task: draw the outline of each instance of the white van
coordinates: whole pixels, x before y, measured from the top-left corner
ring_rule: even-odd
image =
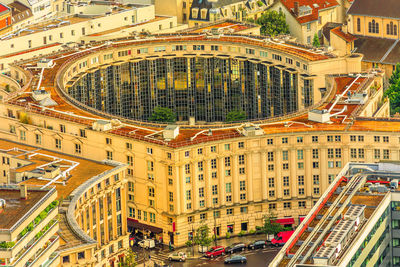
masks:
[[[147,239],[143,240],[139,242],[138,243],[139,246],[143,248],[149,249],[150,248],[154,248],[155,246],[155,241],[152,239]]]

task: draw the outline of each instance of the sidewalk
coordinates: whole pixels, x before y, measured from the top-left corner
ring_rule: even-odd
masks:
[[[247,244],[257,240],[267,240],[267,235],[263,234],[260,234],[256,235],[250,235],[239,237],[238,236],[227,239],[223,239],[217,240],[217,246],[222,246],[226,247],[232,244],[237,243],[243,243]],[[187,257],[188,260],[192,259],[196,259],[200,258],[204,256],[204,253],[202,253],[198,252],[198,245],[194,245],[192,249],[192,247],[188,247],[178,248],[174,250],[177,252],[182,252],[186,253]],[[215,244],[213,241],[209,247],[209,248],[215,246]],[[194,250],[194,255],[193,253]]]

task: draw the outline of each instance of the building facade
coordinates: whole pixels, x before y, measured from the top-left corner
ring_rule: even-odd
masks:
[[[10,31],[11,31],[12,27],[11,15],[11,11],[9,7],[3,4],[0,4],[0,35],[1,35]]]
[[[39,187],[22,185],[21,186],[13,185],[2,186],[0,188],[0,200],[1,204],[0,209],[2,215],[0,221],[0,264],[8,266],[34,266],[46,263],[50,266],[58,266],[59,262],[56,250],[59,244],[59,238],[57,234],[59,227],[58,218],[57,220],[58,208],[57,193],[55,188],[49,188],[43,189]]]
[[[297,41],[303,44],[312,44],[314,36],[317,34],[321,39],[322,35],[322,29],[325,24],[329,22],[340,22],[339,14],[340,6],[336,0],[328,1],[313,1],[301,0],[297,1],[293,0],[278,0],[269,8],[272,10],[285,13],[286,21],[289,27],[289,31],[292,36],[296,37]]]

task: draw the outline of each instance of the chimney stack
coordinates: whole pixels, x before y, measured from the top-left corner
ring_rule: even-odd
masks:
[[[23,184],[21,185],[20,186],[20,198],[22,199],[26,199],[28,198],[27,191],[27,186]]]
[[[294,13],[297,18],[299,15],[299,3],[300,2],[296,1],[294,3]]]
[[[342,24],[341,30],[343,30],[341,31],[347,34],[348,32],[348,25],[346,24]]]

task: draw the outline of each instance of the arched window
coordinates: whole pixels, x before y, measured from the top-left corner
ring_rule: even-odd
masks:
[[[368,24],[368,32],[371,33],[373,32],[372,25],[372,24],[370,21]]]
[[[379,23],[375,23],[375,33],[379,33]]]
[[[397,25],[394,25],[393,34],[396,35],[397,35]]]
[[[360,18],[357,18],[357,31],[360,32],[361,30],[361,25]]]
[[[390,26],[391,25],[387,24],[387,34],[390,35],[391,34],[390,31]]]

